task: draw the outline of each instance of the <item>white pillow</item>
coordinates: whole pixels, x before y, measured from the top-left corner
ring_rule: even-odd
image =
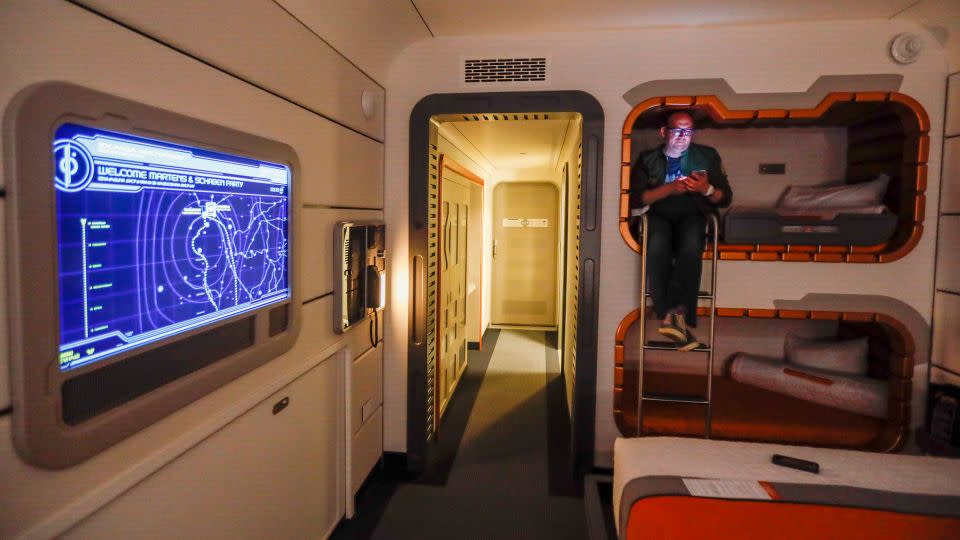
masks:
[[[788,208],[841,208],[871,206],[881,204],[891,177],[885,174],[881,174],[871,181],[859,183],[825,187],[821,186],[789,186],[782,196],[778,206]]]
[[[816,340],[788,334],[785,339],[784,350],[787,363],[842,374],[858,376],[866,376],[868,369],[868,338],[864,337],[841,341],[831,340]]]

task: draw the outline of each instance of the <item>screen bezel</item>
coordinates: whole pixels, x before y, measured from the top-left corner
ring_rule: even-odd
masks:
[[[30,86],[15,97],[5,113],[5,170],[7,194],[8,315],[15,447],[25,460],[39,466],[58,468],[78,463],[291,348],[299,331],[300,292],[298,271],[299,165],[295,151],[285,144],[71,84],[54,82]],[[59,284],[56,204],[53,177],[53,139],[58,128],[66,122],[285,165],[290,169],[288,224],[288,272],[289,298],[66,371],[59,367]],[[252,345],[72,426],[63,421],[61,391],[64,383],[189,338],[204,339],[204,334],[248,318],[254,333]],[[285,305],[290,319],[285,330],[271,336],[269,311]]]

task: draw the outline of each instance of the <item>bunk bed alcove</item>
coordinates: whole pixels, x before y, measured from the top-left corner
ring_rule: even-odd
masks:
[[[799,128],[806,132],[829,131],[840,155],[822,157],[841,161],[836,164],[844,185],[864,184],[882,175],[890,177],[881,204],[887,208],[879,215],[838,211],[827,217],[804,211],[776,211],[773,199],[759,204],[768,208],[738,208],[738,201],[751,200],[745,179],[729,175],[734,194],[734,206],[727,215],[727,234],[737,235],[737,243],[720,241],[717,245],[720,259],[808,262],[886,263],[902,258],[918,243],[923,231],[930,121],[924,109],[914,98],[898,92],[834,92],[826,95],[816,107],[809,109],[773,109],[731,110],[715,95],[653,97],[636,105],[625,120],[622,135],[620,233],[629,247],[639,253],[635,223],[629,218],[630,164],[640,148],[656,144],[656,133],[670,111],[681,109],[693,111],[698,134],[712,132],[719,142],[737,141],[742,149],[760,129]],[[785,188],[792,184],[790,171],[781,176],[763,176],[764,189]],[[708,244],[703,258],[711,257],[712,244]],[[717,145],[722,157],[727,159],[722,143]],[[828,177],[819,182],[839,181]]]
[[[915,347],[913,339],[904,324],[892,317],[879,313],[735,308],[717,308],[718,326],[716,350],[722,351],[713,376],[713,403],[712,436],[718,439],[795,444],[892,452],[903,446],[909,431]],[[883,418],[851,412],[733,380],[730,371],[732,352],[770,354],[770,350],[758,351],[754,340],[738,341],[721,330],[724,324],[737,323],[738,319],[746,323],[761,325],[767,330],[766,341],[773,335],[788,333],[793,330],[818,326],[822,336],[825,328],[833,337],[843,339],[866,337],[868,366],[865,378],[885,382],[886,411]],[[639,310],[634,310],[622,320],[616,331],[614,381],[614,417],[620,432],[627,437],[637,436],[637,362]],[[638,435],[674,435],[703,437],[706,409],[697,405],[645,402],[643,406],[643,428]],[[657,393],[693,395],[703,393],[707,384],[701,366],[697,375],[675,371],[665,361],[658,364],[645,359],[644,388]],[[788,373],[792,365],[785,363],[777,367],[789,375],[804,377],[803,373]],[[708,308],[700,307],[697,314],[703,318],[709,315]],[[814,378],[814,383],[831,384]]]

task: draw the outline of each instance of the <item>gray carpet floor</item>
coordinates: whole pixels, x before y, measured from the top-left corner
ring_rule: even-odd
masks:
[[[373,539],[583,539],[586,535],[582,498],[551,496],[549,490],[547,383],[560,375],[556,352],[546,346],[544,332],[502,330],[472,410],[446,485],[436,486],[409,483],[399,485],[388,503],[372,535]]]

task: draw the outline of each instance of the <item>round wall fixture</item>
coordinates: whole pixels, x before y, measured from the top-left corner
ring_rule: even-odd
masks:
[[[375,113],[376,103],[374,93],[368,90],[364,90],[361,95],[361,111],[365,119],[372,119]]]
[[[920,37],[914,34],[906,33],[902,33],[895,37],[890,46],[890,56],[897,62],[901,64],[907,64],[915,62],[923,48],[923,42]]]

